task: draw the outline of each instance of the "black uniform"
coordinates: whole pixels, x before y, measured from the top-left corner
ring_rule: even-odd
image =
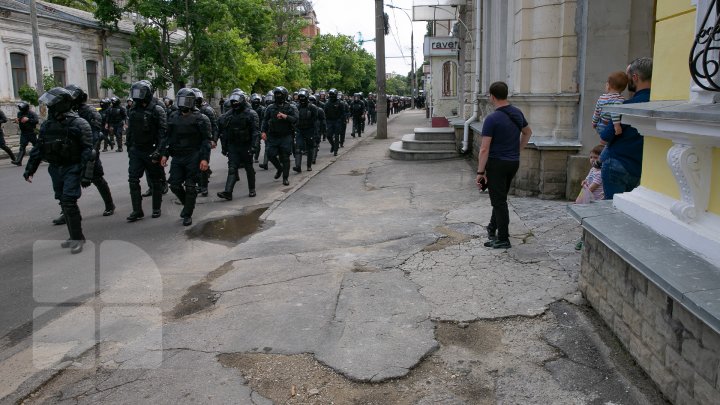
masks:
[[[251,104],[253,110],[256,114],[258,118],[257,125],[259,131],[260,125],[260,121],[264,116],[264,114],[266,107],[259,102]],[[254,154],[254,162],[257,163],[259,159],[260,148],[257,148]],[[268,160],[266,152],[265,154],[264,161],[264,165],[267,166]],[[267,146],[265,149],[267,150]]]
[[[92,140],[92,130],[89,123],[74,112],[67,112],[59,116],[60,120],[51,114],[47,120],[42,124],[38,142],[31,151],[24,175],[26,179],[34,175],[42,160],[49,163],[48,171],[52,179],[55,198],[60,202],[69,232],[69,240],[61,246],[72,248],[72,253],[80,253],[85,240],[81,225],[82,218],[77,202],[81,195],[81,185],[86,186],[92,183],[95,153]]]
[[[117,145],[117,151],[122,153],[123,137],[123,126],[128,117],[126,109],[124,107],[117,105],[112,105],[109,109],[106,116],[106,122],[110,136],[114,138]]]
[[[313,154],[312,163],[315,164],[319,150],[319,144],[321,143],[321,139],[325,139],[326,135],[326,118],[324,109],[321,107],[317,108],[318,115],[316,124],[315,139],[315,153]]]
[[[280,104],[273,103],[267,107],[264,118],[262,122],[261,131],[267,135],[266,146],[269,159],[277,171],[275,178],[279,178],[282,174],[284,184],[289,184],[288,180],[290,168],[290,155],[292,154],[293,136],[298,119],[298,111],[296,107],[288,102]],[[277,117],[279,113],[285,114],[288,118],[282,119]]]
[[[154,190],[162,190],[162,182],[164,175],[163,169],[159,164],[161,146],[165,140],[167,128],[167,122],[165,110],[153,97],[145,107],[140,102],[130,111],[126,143],[129,160],[128,173],[128,178],[132,207],[132,212],[127,219],[132,222],[144,217],[142,206],[142,199],[140,179],[145,172]],[[162,203],[162,192],[152,192],[152,202],[153,218],[159,217]]]
[[[107,117],[109,110],[109,106],[101,104],[101,108],[99,111],[101,118],[101,125],[102,141],[103,147],[102,151],[106,152],[109,145],[111,150],[113,150],[115,146],[113,138],[109,136],[109,131],[104,125],[107,121]]]
[[[364,116],[366,108],[364,103],[361,99],[356,99],[351,103],[350,108],[352,118],[352,122],[353,126],[351,132],[351,136],[354,137],[356,133],[360,137],[363,129],[361,124],[364,120]]]
[[[110,189],[108,184],[104,177],[104,170],[98,154],[95,160],[92,182],[96,186],[105,206],[104,216],[108,216],[113,214],[115,209]],[[77,111],[80,117],[86,120],[90,125],[92,131],[94,148],[98,153],[103,139],[102,130],[102,119],[98,111],[86,104],[81,104]]]
[[[168,122],[168,133],[166,145],[161,149],[164,157],[172,156],[169,182],[171,191],[176,195],[184,207],[180,216],[184,219],[183,225],[190,225],[198,192],[197,187],[200,177],[200,161],[208,161],[210,153],[210,122],[208,118],[197,110],[193,109],[186,114],[179,111],[172,114]]]
[[[340,144],[340,136],[345,118],[345,111],[343,103],[339,100],[331,98],[325,105],[324,109],[327,127],[327,138],[331,146],[331,152],[337,155]]]
[[[249,196],[253,198],[256,194],[255,187],[255,172],[253,164],[253,153],[260,149],[259,144],[260,137],[257,113],[246,106],[238,108],[231,109],[221,116],[219,123],[219,130],[222,154],[228,157],[228,173],[224,192],[217,193],[220,198],[232,200],[232,195],[235,184],[239,180],[238,169],[244,168],[248,184]]]
[[[15,160],[17,166],[21,166],[23,158],[26,153],[27,144],[31,143],[33,147],[36,145],[37,137],[35,130],[39,121],[38,115],[28,107],[25,111],[19,111],[17,114],[17,120],[20,132],[20,143],[19,150],[16,161]],[[22,122],[22,118],[27,118],[27,122]]]
[[[16,161],[15,160],[15,156],[11,149],[7,145],[4,137],[4,133],[2,125],[8,121],[6,116],[2,110],[0,110],[0,148],[8,154],[12,162]]]
[[[308,157],[307,162],[307,170],[310,171],[315,151],[315,139],[318,117],[318,108],[306,99],[298,104],[298,117],[296,141],[295,165],[293,169],[297,172],[301,171],[303,151],[307,153]]]
[[[203,104],[198,110],[208,118],[210,123],[210,129],[211,139],[214,144],[217,144],[218,140],[218,122],[216,114],[213,108],[207,104]],[[207,196],[208,192],[209,177],[213,173],[208,167],[208,171],[200,172],[199,191],[203,196]],[[209,156],[208,158],[208,164],[209,162]]]

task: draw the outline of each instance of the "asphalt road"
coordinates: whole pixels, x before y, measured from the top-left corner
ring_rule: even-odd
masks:
[[[40,306],[33,294],[33,279],[42,281],[43,285],[70,285],[71,291],[74,280],[54,280],[52,268],[62,264],[72,265],[70,254],[59,247],[59,241],[67,239],[67,227],[53,226],[51,221],[59,215],[60,209],[53,197],[52,187],[46,164],[41,165],[31,184],[26,183],[22,176],[24,168],[11,165],[8,160],[0,160],[0,184],[4,185],[0,197],[0,206],[5,207],[0,212],[0,272],[2,279],[0,286],[0,350],[30,335],[33,325],[33,312]],[[125,152],[106,152],[101,154],[106,179],[110,186],[116,206],[115,216],[103,217],[104,205],[95,187],[91,186],[83,191],[79,204],[83,218],[83,230],[86,238],[97,246],[105,240],[126,241],[140,247],[158,264],[185,250],[188,237],[179,217],[181,207],[172,193],[168,193],[163,200],[162,218],[150,219],[151,203],[149,198],[144,199],[145,218],[135,223],[127,223],[126,218],[131,210],[127,179],[128,158]],[[290,186],[283,186],[280,180],[273,180],[274,170],[271,165],[268,171],[258,168],[256,163],[257,198],[248,198],[244,171],[240,171],[240,181],[236,184],[233,202],[227,202],[216,197],[216,193],[223,190],[227,171],[226,159],[218,149],[213,150],[211,161],[212,174],[208,197],[199,197],[194,219],[194,227],[212,210],[242,209],[247,206],[269,204],[289,191],[306,173],[297,174],[291,171]],[[316,169],[328,164],[333,158],[329,151],[329,144],[325,141],[321,146]],[[36,317],[34,327],[39,327],[63,313],[63,307]],[[34,261],[33,248],[39,240],[54,240],[58,242],[38,244]],[[82,301],[88,297],[79,292],[71,301]],[[345,147],[355,142],[348,134]],[[143,191],[147,187],[143,178]]]

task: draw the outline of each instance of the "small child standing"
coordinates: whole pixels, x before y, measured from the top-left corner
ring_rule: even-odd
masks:
[[[621,94],[626,88],[628,84],[628,78],[626,73],[622,71],[618,71],[609,75],[606,85],[606,93],[601,95],[596,102],[596,107],[592,119],[593,127],[600,135],[611,121],[614,125],[616,135],[619,135],[622,131],[620,124],[621,117],[618,113],[603,112],[603,107],[620,104],[624,103],[624,98]]]
[[[581,182],[582,189],[576,200],[576,204],[583,204],[604,199],[604,192],[602,184],[601,171],[601,163],[599,159],[601,154],[604,149],[604,145],[598,145],[591,150],[589,159],[591,164],[591,167],[586,178]],[[579,240],[575,246],[575,250],[581,250],[583,246],[583,241]]]

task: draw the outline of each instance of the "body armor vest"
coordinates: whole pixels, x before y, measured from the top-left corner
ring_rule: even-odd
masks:
[[[302,106],[299,107],[299,115],[298,128],[303,129],[314,128],[316,120],[313,120],[312,115],[312,107],[308,105],[304,107]]]
[[[326,120],[337,120],[341,119],[344,113],[344,109],[341,103],[337,101],[330,101],[325,105]]]
[[[81,151],[79,143],[71,138],[70,125],[75,118],[66,118],[64,122],[60,122],[55,120],[49,120],[44,129],[40,147],[42,152],[42,159],[52,164],[63,165],[73,164],[81,162]]]
[[[172,134],[170,141],[170,146],[171,152],[184,152],[199,151],[203,140],[203,135],[201,129],[202,122],[201,113],[196,112],[188,116],[184,116],[180,113],[174,115],[171,122]]]
[[[34,133],[36,123],[31,123],[32,118],[34,117],[32,115],[29,111],[27,114],[18,113],[18,124],[21,135],[22,134]],[[24,117],[28,117],[29,121],[25,123],[20,122],[20,120]]]
[[[232,113],[227,117],[227,121],[225,125],[224,132],[227,140],[230,145],[246,143],[250,143],[252,135],[250,132],[250,123],[248,122],[251,118],[244,112]]]
[[[276,117],[277,113],[281,112],[289,115],[291,108],[288,104],[285,104],[281,107],[276,106],[272,107],[271,114],[269,121],[269,129],[268,133],[277,136],[285,136],[293,134],[293,125],[287,120],[281,120]]]
[[[111,124],[117,124],[121,122],[122,122],[122,112],[120,107],[113,107],[109,109],[108,122]]]
[[[128,129],[133,135],[132,140],[133,144],[139,146],[154,146],[156,143],[156,133],[157,131],[155,123],[154,103],[146,108],[138,108],[131,110],[128,122]]]

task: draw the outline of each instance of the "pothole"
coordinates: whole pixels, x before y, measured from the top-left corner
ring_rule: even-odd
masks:
[[[188,238],[197,238],[214,242],[221,242],[237,244],[256,232],[262,227],[263,222],[258,218],[267,210],[267,206],[250,210],[239,215],[229,216],[211,220],[201,223],[187,231]]]
[[[352,176],[361,176],[366,174],[367,173],[363,170],[354,169],[347,173],[347,175]]]
[[[435,230],[445,235],[441,237],[435,242],[431,244],[424,247],[422,251],[431,252],[438,251],[446,248],[450,246],[457,245],[468,241],[474,238],[474,236],[461,233],[446,227],[437,227]]]
[[[224,264],[206,275],[202,281],[190,287],[170,313],[174,318],[179,319],[201,311],[214,305],[221,296],[221,293],[211,290],[210,285],[213,281],[229,272],[233,267],[233,262],[231,261]]]

